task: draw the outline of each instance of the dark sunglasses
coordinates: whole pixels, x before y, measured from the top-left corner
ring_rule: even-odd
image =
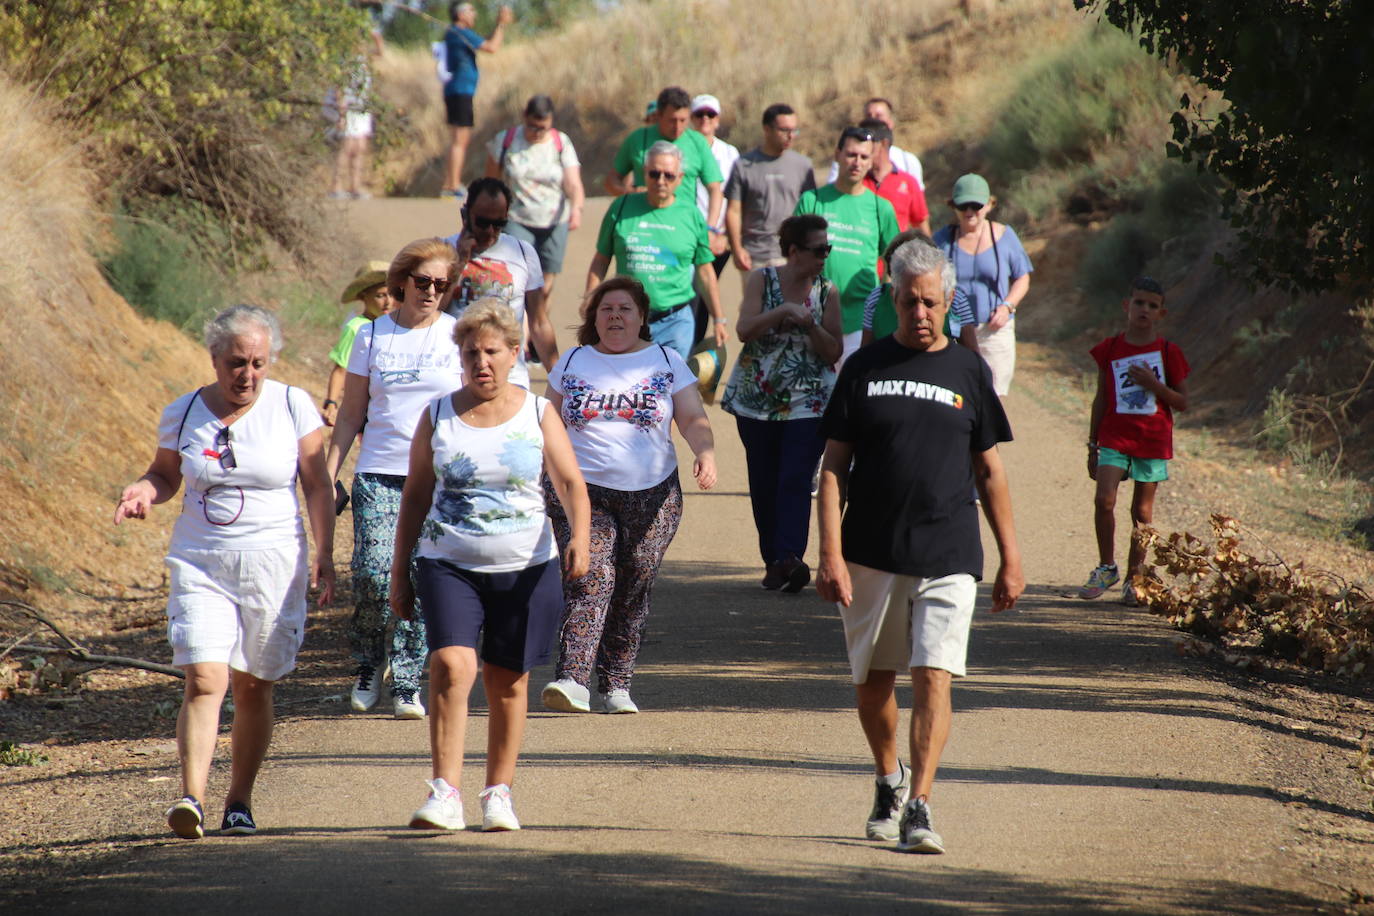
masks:
[[[691,113],[693,118],[715,118],[719,117],[719,113],[708,109]]]
[[[214,441],[214,449],[218,454],[218,462],[222,470],[227,471],[235,469],[237,465],[236,459],[232,450],[230,429],[224,426],[216,435]]]
[[[829,244],[822,245],[808,248],[806,247],[801,247],[800,250],[809,252],[819,258],[825,258],[831,253],[833,245]]]
[[[508,225],[508,218],[493,219],[474,215],[470,217],[474,228],[503,230]]]
[[[436,293],[441,295],[447,292],[451,284],[451,280],[444,278],[433,278],[422,275],[411,274],[410,277],[416,289],[421,293],[428,292],[432,285]]]
[[[655,180],[673,181],[678,177],[677,173],[659,170],[648,170],[646,173],[648,178]]]
[[[981,210],[985,205],[984,203],[970,202],[966,202],[964,203],[954,205],[956,210],[962,212],[968,212]]]

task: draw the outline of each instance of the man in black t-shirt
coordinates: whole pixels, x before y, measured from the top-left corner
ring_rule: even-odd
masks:
[[[891,258],[897,331],[854,354],[843,368],[823,420],[822,431],[827,440],[819,496],[821,551],[817,591],[840,608],[857,696],[859,718],[876,762],[876,799],[865,830],[870,839],[896,839],[904,852],[942,853],[944,843],[931,824],[928,800],[952,718],[951,678],[964,675],[968,637],[983,560],[974,492],[975,485],[1002,558],[991,593],[994,613],[1012,607],[1024,586],[1008,488],[996,443],[1011,440],[1011,431],[985,362],[974,352],[951,345],[942,328],[955,284],[954,270],[941,251],[920,239],[900,247]],[[909,770],[898,760],[895,678],[900,668],[910,669],[913,685]]]

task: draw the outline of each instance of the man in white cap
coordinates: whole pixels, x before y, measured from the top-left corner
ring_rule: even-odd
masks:
[[[720,125],[722,108],[716,96],[701,93],[692,99],[690,120],[692,127],[704,137],[718,166],[722,179],[722,188],[728,181],[741,154],[736,147],[716,136]],[[707,223],[710,249],[715,258],[713,266],[716,276],[720,276],[731,258],[726,231],[726,208],[722,203],[713,222],[710,209],[711,198],[705,186],[699,183],[696,192],[697,205]],[[704,335],[710,312],[699,294],[694,309],[696,321],[696,339],[700,340]]]

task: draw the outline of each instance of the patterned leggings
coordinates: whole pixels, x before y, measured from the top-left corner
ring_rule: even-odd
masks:
[[[390,575],[404,476],[361,473],[355,475],[352,490],[354,545],[352,560],[352,580],[356,607],[348,628],[348,637],[355,663],[371,665],[380,672],[387,662],[387,628],[392,616],[389,604]],[[395,620],[390,639],[389,659],[392,671],[392,693],[418,691],[428,652],[422,616],[417,598],[415,615],[411,621]]]
[[[676,471],[660,484],[642,491],[623,491],[587,484],[592,509],[589,573],[574,582],[564,581],[565,608],[560,626],[560,650],[556,678],[570,678],[583,686],[589,686],[594,664],[600,693],[629,687],[650,606],[650,593],[664,555],[677,530],[684,500]],[[560,549],[565,551],[571,537],[570,525],[549,480],[544,481],[549,514]]]

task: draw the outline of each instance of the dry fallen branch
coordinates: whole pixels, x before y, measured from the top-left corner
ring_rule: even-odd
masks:
[[[112,665],[151,671],[184,680],[184,673],[176,667],[142,659],[94,653],[68,636],[59,626],[35,608],[22,602],[0,599],[0,606],[13,608],[23,615],[47,627],[65,645],[60,647],[27,644],[26,640],[38,631],[29,633],[6,651],[5,655],[17,650],[37,652],[47,654],[65,654],[75,660],[97,665]]]

